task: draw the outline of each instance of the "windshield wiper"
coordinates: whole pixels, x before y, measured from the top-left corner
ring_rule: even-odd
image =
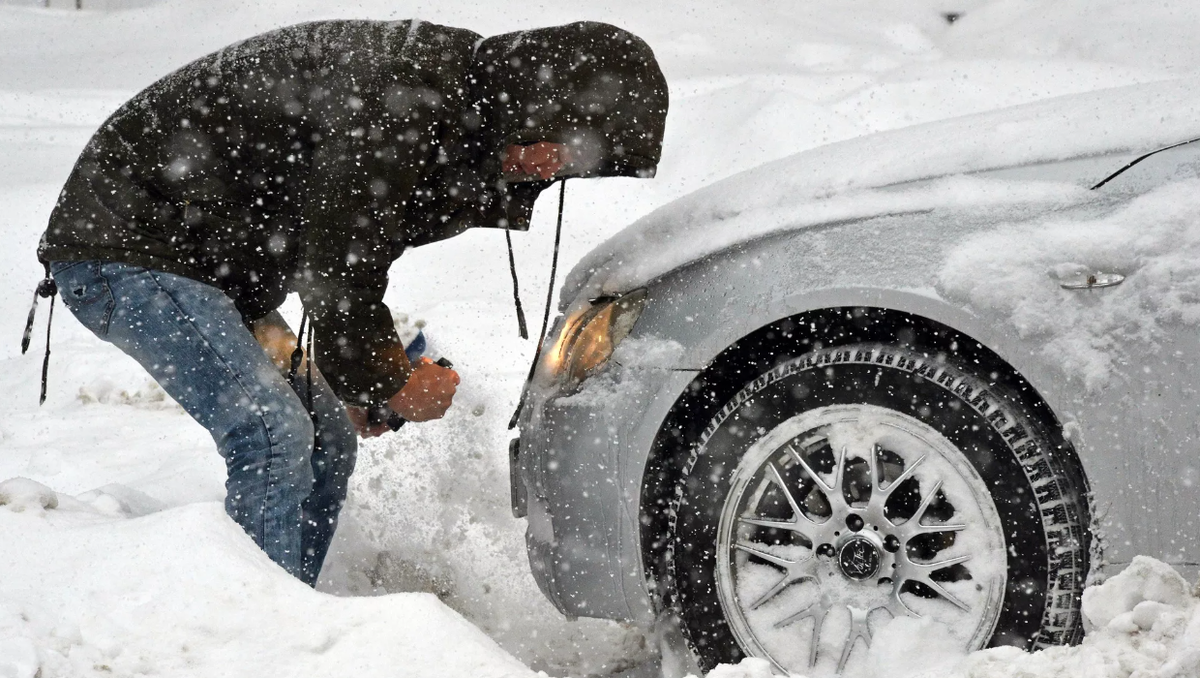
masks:
[[[1161,152],[1199,141],[1200,137],[1198,137],[1167,146],[1147,153],[1131,161],[1090,188],[1090,190],[1095,190],[1100,188],[1115,178],[1142,161]]]

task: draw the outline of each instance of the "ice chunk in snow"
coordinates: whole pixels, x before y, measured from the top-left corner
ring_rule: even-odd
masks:
[[[18,477],[0,482],[0,506],[5,506],[13,512],[22,512],[32,508],[36,511],[58,508],[59,502],[58,496],[52,489],[27,478]]]
[[[171,399],[156,381],[144,375],[133,374],[120,381],[103,375],[92,380],[80,387],[77,396],[80,402],[87,404],[96,403],[126,405],[151,409],[169,409],[177,407],[175,401]]]
[[[1186,606],[1192,598],[1189,584],[1170,566],[1149,557],[1139,556],[1134,558],[1130,566],[1101,585],[1088,588],[1083,595],[1083,612],[1086,620],[1094,628],[1109,626],[1115,621],[1127,632],[1151,628],[1154,621],[1165,608]],[[1121,621],[1131,621],[1132,625],[1122,624]]]
[[[1168,565],[1152,558],[1139,556],[1123,571],[1100,585],[1088,588],[1083,595],[1083,612],[1090,628],[1082,644],[1076,647],[1054,647],[1030,655],[1013,648],[997,648],[971,654],[950,676],[968,676],[976,678],[1127,678],[1131,676],[1163,678],[1193,678],[1200,674],[1200,610],[1187,582]]]

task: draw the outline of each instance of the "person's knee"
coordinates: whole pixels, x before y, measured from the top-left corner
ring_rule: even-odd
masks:
[[[273,466],[292,483],[302,484],[306,491],[311,485],[313,478],[311,466],[315,429],[310,415],[302,408],[288,407],[286,411],[263,414],[267,424],[272,448]]]
[[[244,415],[225,433],[219,443],[231,473],[267,473],[295,477],[297,482],[306,480],[311,483],[310,465],[314,438],[314,428],[310,416],[302,407],[283,402],[272,404],[258,404],[242,403],[239,408]]]

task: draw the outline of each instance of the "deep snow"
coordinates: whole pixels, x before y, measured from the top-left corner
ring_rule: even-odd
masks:
[[[163,510],[131,501],[128,490],[92,492],[86,501],[61,495],[33,480],[17,478],[0,483],[0,542],[11,546],[0,566],[0,675],[7,677],[117,675],[213,676],[218,675],[429,675],[511,678],[534,675],[475,627],[427,593],[400,593],[376,597],[338,598],[317,594],[281,572],[227,519],[217,503],[199,503]],[[1200,602],[1192,586],[1166,564],[1139,556],[1126,570],[1085,592],[1083,605],[1089,632],[1082,646],[1029,654],[1007,647],[962,655],[943,629],[915,620],[904,619],[879,633],[867,658],[874,675],[956,678],[1029,678],[1075,676],[1082,678],[1192,678],[1200,673]],[[718,667],[708,678],[769,678],[770,668],[763,660],[746,660],[739,666]]]
[[[11,546],[0,566],[0,581],[5,581],[0,607],[0,676],[43,676],[132,675],[142,674],[211,676],[218,675],[388,675],[403,667],[420,666],[435,657],[440,674],[503,678],[535,675],[471,624],[427,593],[400,593],[385,597],[337,598],[315,594],[299,581],[286,577],[226,520],[222,506],[207,501],[154,512],[141,518],[128,517],[120,498],[100,492],[88,503],[56,494],[26,479],[12,479],[0,485],[0,542]]]
[[[222,513],[223,467],[205,433],[167,400],[129,360],[61,314],[56,321],[49,401],[36,407],[39,356],[18,356],[17,345],[29,295],[40,274],[32,252],[61,183],[91,132],[123,99],[184,62],[247,35],[295,21],[333,17],[422,18],[492,33],[586,18],[615,22],[643,36],[657,51],[671,86],[672,106],[659,179],[569,183],[564,268],[638,217],[708,182],[833,141],[1070,93],[1196,75],[1200,65],[1194,42],[1200,6],[1177,0],[1150,5],[1112,0],[823,1],[789,5],[760,1],[665,4],[638,2],[364,2],[177,0],[119,12],[72,12],[0,5],[0,282],[8,292],[0,297],[0,393],[0,481],[21,477],[0,490],[0,676],[208,675],[385,675],[504,676],[544,670],[553,675],[611,674],[654,656],[644,630],[596,620],[564,621],[536,591],[524,556],[523,523],[508,515],[507,421],[533,348],[516,338],[502,241],[495,233],[473,233],[408,254],[393,269],[388,303],[428,322],[430,339],[461,371],[465,386],[448,418],[363,444],[343,525],[317,594],[303,588],[269,563]],[[1152,589],[1187,590],[1157,563],[1141,561],[1090,596],[1097,627],[1083,647],[1027,655],[996,649],[963,658],[899,625],[878,643],[880,660],[899,676],[919,657],[943,661],[933,675],[997,677],[1200,676],[1200,617],[1191,596],[1143,593]],[[515,239],[527,304],[544,290],[553,216],[548,202],[539,207],[532,233]],[[765,675],[750,662],[713,673],[726,678]],[[967,13],[951,26],[939,14],[952,9]],[[834,169],[813,164],[817,177]]]

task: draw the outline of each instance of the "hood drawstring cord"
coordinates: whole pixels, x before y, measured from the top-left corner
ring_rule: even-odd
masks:
[[[554,298],[556,275],[561,241],[565,195],[565,186],[567,178],[560,179],[560,189],[555,236],[552,258],[549,284],[542,325],[533,361],[531,365],[518,403],[508,426],[510,430],[516,427],[526,400],[526,393],[535,373],[540,360],[548,328],[548,323]]]
[[[317,416],[314,405],[313,373],[314,371],[312,353],[314,329],[313,325],[310,321],[307,334],[305,354],[306,356],[307,400],[306,405],[311,419],[314,425],[314,432],[316,431],[317,421]]]
[[[47,392],[48,374],[48,368],[51,351],[50,344],[51,328],[57,290],[57,286],[50,272],[49,264],[45,263],[45,278],[37,285],[22,338],[21,347],[22,354],[26,353],[30,344],[39,298],[50,298],[50,306],[47,323],[46,336],[46,345],[41,374],[41,386],[39,398],[39,405],[44,404]]]
[[[306,410],[314,426],[314,432],[317,424],[317,417],[313,403],[313,368],[312,359],[313,329],[312,324],[309,320],[309,315],[306,310],[302,316],[297,337],[296,346],[291,355],[287,380],[295,391],[297,384],[296,379],[301,362],[305,361],[306,373],[306,384],[307,388],[305,402]]]
[[[308,313],[304,311],[299,328],[296,345],[290,357],[290,364],[287,379],[293,386],[301,363],[304,357],[304,352],[302,348],[304,333],[305,335],[308,318]]]
[[[511,230],[506,222],[505,229],[505,233],[510,271],[512,279],[516,314],[518,323],[519,334],[522,339],[528,339],[528,333],[526,320],[520,297],[518,279],[511,236]]]

